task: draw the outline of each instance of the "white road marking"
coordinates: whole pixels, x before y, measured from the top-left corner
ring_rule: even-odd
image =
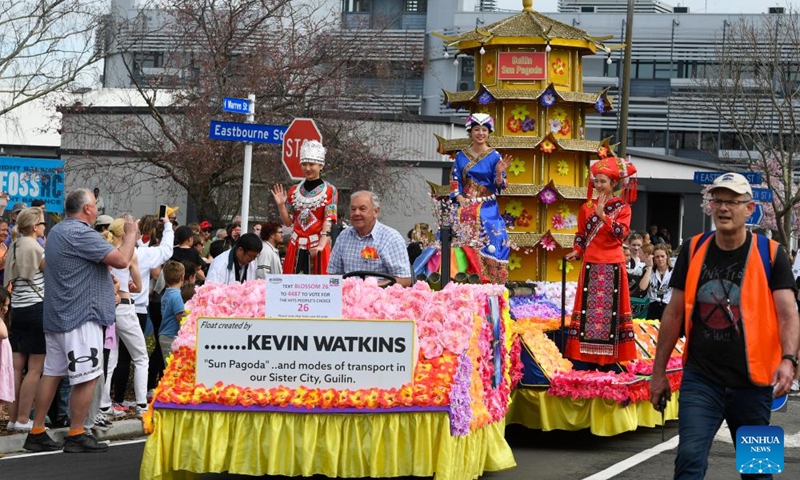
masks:
[[[663,452],[676,448],[679,442],[679,436],[676,435],[668,440],[649,449],[641,452],[620,462],[590,476],[583,480],[605,480],[610,479],[619,474]]]

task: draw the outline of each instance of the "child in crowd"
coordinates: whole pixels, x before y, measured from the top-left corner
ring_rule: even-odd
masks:
[[[9,329],[7,323],[7,314],[10,304],[10,296],[7,290],[0,288],[0,409],[2,409],[3,405],[12,403],[15,398],[13,360],[11,346],[8,339],[9,333]]]
[[[185,269],[182,263],[174,261],[167,261],[163,267],[162,271],[166,285],[164,292],[161,299],[161,305],[162,321],[158,336],[159,345],[164,359],[165,364],[171,352],[171,345],[179,330],[181,320],[184,314],[185,308],[181,295],[181,287],[184,281]]]
[[[181,297],[185,305],[193,296],[195,292],[196,284],[197,272],[201,267],[190,261],[182,261],[184,268],[184,277],[182,286],[180,287]]]

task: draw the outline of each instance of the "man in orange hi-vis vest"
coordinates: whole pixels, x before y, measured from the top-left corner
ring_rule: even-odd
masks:
[[[789,392],[798,362],[797,355],[800,338],[800,321],[795,303],[795,284],[788,255],[776,242],[747,231],[745,222],[755,209],[750,185],[745,177],[736,173],[724,173],[716,179],[709,190],[712,216],[717,230],[696,236],[683,244],[670,283],[674,293],[662,317],[651,384],[651,402],[659,409],[670,396],[670,386],[665,372],[669,357],[680,335],[685,331],[684,368],[679,400],[679,442],[674,475],[675,479],[704,478],[708,465],[708,455],[714,436],[725,419],[736,445],[736,431],[741,426],[769,426],[772,400]],[[746,476],[748,478],[773,478],[770,474]]]

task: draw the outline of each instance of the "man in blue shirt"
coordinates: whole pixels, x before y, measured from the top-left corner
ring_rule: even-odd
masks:
[[[88,189],[80,189],[69,193],[65,202],[66,218],[52,228],[45,249],[47,267],[45,271],[44,326],[47,351],[42,377],[37,390],[35,402],[36,406],[33,428],[26,438],[23,448],[30,451],[51,451],[61,449],[62,445],[52,440],[45,431],[44,423],[47,412],[62,376],[68,378],[72,387],[70,399],[70,429],[63,446],[65,453],[105,452],[108,448],[107,444],[97,442],[94,437],[85,433],[84,427],[97,382],[103,371],[103,328],[115,322],[115,294],[113,280],[108,267],[127,268],[132,258],[136,244],[137,226],[132,219],[125,222],[122,245],[116,249],[92,228],[97,216],[95,196]]]
[[[411,285],[410,263],[404,239],[398,231],[379,222],[380,205],[378,196],[369,191],[357,191],[350,196],[350,221],[352,226],[343,231],[338,237],[332,250],[328,270],[330,275],[343,274],[356,271],[364,271],[380,273],[394,277],[396,282],[406,287]]]

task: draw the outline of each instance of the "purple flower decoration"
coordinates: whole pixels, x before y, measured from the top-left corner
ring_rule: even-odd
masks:
[[[506,213],[502,215],[502,219],[503,219],[505,223],[507,228],[510,228],[514,226],[516,221],[516,217],[515,217],[509,213]]]
[[[484,90],[478,97],[478,103],[482,105],[485,105],[491,103],[494,99],[494,98],[489,92]]]
[[[544,204],[548,205],[552,204],[557,201],[557,197],[555,191],[549,187],[547,187],[541,191],[539,195],[540,199]]]
[[[541,105],[548,108],[554,105],[556,101],[556,96],[553,90],[548,88],[541,97],[540,100]]]
[[[527,117],[522,123],[522,131],[525,132],[534,131],[535,129],[535,125],[534,121],[531,117]]]
[[[595,109],[601,114],[605,113],[605,104],[604,100],[602,96],[600,96],[595,103]]]
[[[459,363],[453,380],[453,384],[450,395],[450,423],[452,436],[467,436],[470,432],[470,424],[473,414],[470,404],[470,389],[472,373],[472,365],[469,357],[466,352],[460,355],[459,359]]]

